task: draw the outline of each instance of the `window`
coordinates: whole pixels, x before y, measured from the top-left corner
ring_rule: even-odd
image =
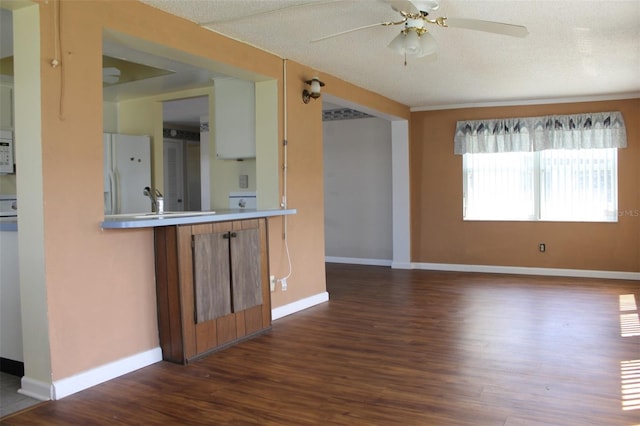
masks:
[[[617,148],[607,149],[559,150],[547,150],[539,152],[540,160],[540,220],[577,221],[617,221]]]
[[[454,153],[463,156],[463,183],[464,187],[463,214],[465,220],[536,220],[559,221],[617,221],[617,149],[627,147],[626,131],[622,115],[618,112],[466,121],[459,121],[456,128]]]
[[[534,153],[512,152],[491,154],[464,154],[463,158],[464,206],[464,219],[469,220],[535,220],[534,188],[535,176]]]
[[[536,152],[520,152],[463,154],[464,220],[533,220],[556,221],[617,221],[617,148],[604,149],[562,150],[547,150]]]

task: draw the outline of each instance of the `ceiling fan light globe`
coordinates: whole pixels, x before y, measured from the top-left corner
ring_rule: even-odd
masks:
[[[407,55],[416,55],[420,54],[421,45],[420,44],[420,38],[415,30],[410,30],[412,31],[408,31],[404,41],[404,50]]]
[[[310,90],[312,93],[313,94],[320,94],[321,88],[319,80],[318,80],[314,78],[311,83],[310,86]]]
[[[428,32],[421,35],[419,40],[420,42],[420,53],[416,56],[421,57],[430,55],[436,52],[437,48],[437,44],[435,38]]]
[[[405,53],[404,46],[405,34],[401,32],[401,33],[396,36],[389,44],[388,47],[398,54],[402,55]]]

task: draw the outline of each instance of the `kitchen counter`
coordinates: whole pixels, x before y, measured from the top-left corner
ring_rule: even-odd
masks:
[[[115,215],[106,215],[104,220],[100,226],[104,229],[124,229],[158,227],[189,224],[235,221],[238,220],[290,215],[297,213],[296,209],[268,209],[264,210],[250,209],[232,209],[230,210],[217,210],[214,212],[182,212],[168,213],[164,215],[148,214],[143,213],[137,214]]]

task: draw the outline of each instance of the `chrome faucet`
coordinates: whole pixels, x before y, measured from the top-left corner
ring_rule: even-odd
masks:
[[[152,212],[159,214],[164,214],[164,203],[163,196],[158,189],[154,189],[152,193],[151,188],[147,186],[143,190],[143,194],[151,199],[152,207]]]

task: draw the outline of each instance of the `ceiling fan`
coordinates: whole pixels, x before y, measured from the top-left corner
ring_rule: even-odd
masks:
[[[438,17],[434,19],[430,18],[430,12],[436,11],[439,7],[439,2],[435,0],[381,0],[391,6],[393,10],[400,14],[400,19],[396,21],[382,22],[363,26],[332,34],[311,40],[313,43],[344,35],[350,33],[378,26],[387,26],[404,25],[399,34],[389,43],[388,47],[405,57],[405,66],[407,62],[407,56],[422,57],[435,53],[437,49],[437,43],[433,36],[429,33],[428,26],[433,25],[440,27],[455,27],[487,32],[516,37],[525,37],[529,34],[527,28],[523,26],[497,22],[473,19]]]

